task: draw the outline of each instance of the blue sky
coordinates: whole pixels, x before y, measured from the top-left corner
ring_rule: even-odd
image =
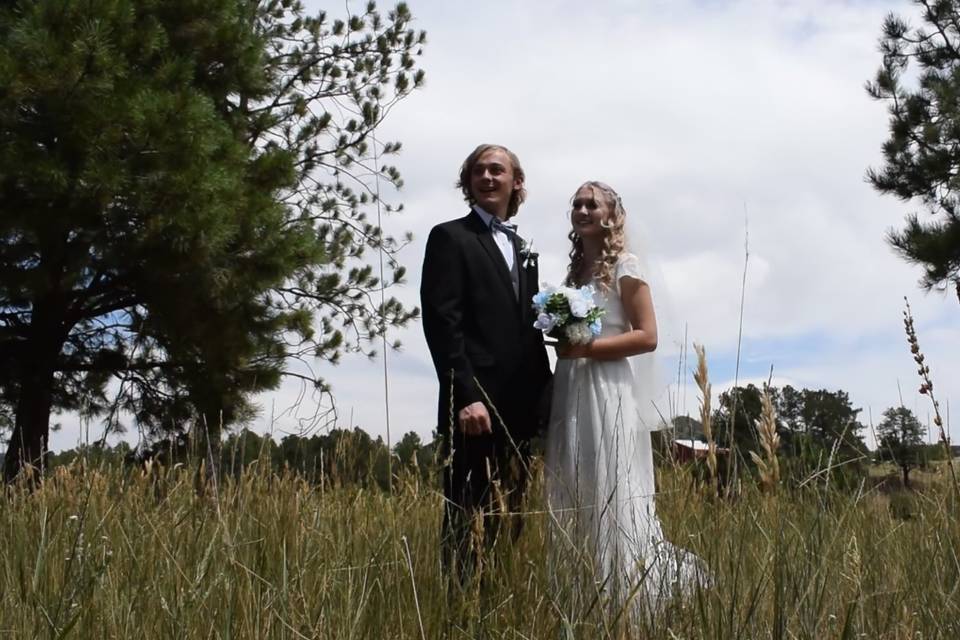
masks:
[[[567,200],[584,179],[600,178],[620,191],[629,216],[641,216],[661,263],[672,308],[691,338],[707,346],[715,390],[728,388],[734,376],[745,241],[749,247],[740,380],[765,380],[772,364],[776,384],[848,390],[854,403],[875,417],[898,401],[898,381],[906,404],[926,420],[928,400],[916,393],[919,382],[902,333],[902,296],[909,296],[943,406],[960,395],[960,308],[955,297],[922,293],[916,286],[920,271],[898,259],[884,242],[884,233],[918,207],[876,194],[864,180],[866,168],[880,164],[880,147],[887,134],[886,106],[872,101],[862,89],[881,63],[876,45],[885,13],[912,11],[907,0],[862,2],[816,0],[523,2],[413,1],[408,6],[429,38],[422,61],[427,85],[395,108],[378,136],[403,141],[403,153],[394,160],[406,179],[402,192],[387,197],[405,205],[405,212],[386,221],[393,234],[412,231],[416,240],[400,255],[410,272],[408,284],[394,294],[416,305],[424,240],[432,224],[464,214],[466,208],[453,186],[460,161],[479,142],[503,143],[518,153],[528,175],[529,198],[517,218],[522,236],[533,238],[541,253],[541,277],[554,282],[564,274]],[[418,323],[398,333],[405,350],[388,355],[392,437],[411,430],[430,435],[437,387]],[[338,367],[317,365],[334,387],[337,426],[358,425],[385,436],[382,362],[349,355]],[[298,395],[296,384],[260,399],[266,416],[280,414]],[[299,429],[292,412],[272,421],[262,418],[254,427],[283,433]],[[76,443],[76,428],[54,438],[54,447]],[[689,411],[695,412],[696,394],[686,388]],[[300,413],[315,413],[308,399],[299,406]],[[332,17],[343,9],[327,6]]]

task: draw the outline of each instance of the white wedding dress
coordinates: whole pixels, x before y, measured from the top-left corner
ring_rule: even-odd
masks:
[[[637,605],[643,596],[654,609],[678,593],[689,591],[703,573],[699,559],[665,540],[655,513],[655,484],[650,431],[660,429],[662,420],[654,403],[656,380],[650,353],[618,360],[559,359],[554,378],[551,420],[546,437],[545,479],[548,504],[554,521],[560,529],[553,545],[559,559],[583,552],[594,558],[594,579],[616,606],[632,597]],[[604,309],[601,337],[616,335],[632,329],[623,309],[619,292],[621,278],[645,279],[639,259],[627,252],[619,258],[616,273],[616,288],[605,293],[597,286],[596,303]]]

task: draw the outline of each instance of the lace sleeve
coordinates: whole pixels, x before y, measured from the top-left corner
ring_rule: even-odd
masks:
[[[634,254],[628,253],[621,255],[617,264],[616,273],[616,279],[618,283],[622,278],[627,277],[646,282],[646,276],[639,259]]]

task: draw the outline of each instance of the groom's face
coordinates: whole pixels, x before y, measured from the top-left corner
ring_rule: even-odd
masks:
[[[522,187],[521,183],[515,176],[512,164],[507,154],[502,149],[490,149],[482,154],[477,160],[472,169],[470,177],[470,192],[477,205],[489,213],[500,218],[505,218],[511,195],[514,190]]]

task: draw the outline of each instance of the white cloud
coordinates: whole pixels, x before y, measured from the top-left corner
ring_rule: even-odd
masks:
[[[881,62],[876,45],[884,14],[909,9],[903,1],[837,2],[825,0],[518,3],[498,0],[487,2],[412,2],[418,27],[429,31],[425,53],[426,87],[395,108],[379,136],[405,143],[397,163],[405,178],[405,212],[386,221],[391,232],[413,231],[417,239],[401,256],[410,269],[409,284],[397,294],[416,305],[423,245],[431,224],[461,215],[466,210],[454,184],[460,162],[478,142],[500,142],[517,151],[527,172],[530,197],[518,218],[521,234],[536,240],[544,279],[559,280],[566,262],[567,200],[583,179],[600,178],[619,189],[630,216],[642,216],[661,262],[677,317],[713,354],[733,353],[737,342],[745,231],[749,229],[749,258],[743,323],[744,353],[775,365],[776,375],[799,386],[848,389],[855,403],[879,411],[897,401],[896,382],[901,379],[907,405],[922,408],[901,328],[902,295],[910,295],[944,401],[960,396],[960,344],[954,330],[957,300],[921,294],[915,287],[920,272],[897,258],[883,241],[885,229],[899,225],[909,206],[875,193],[863,178],[866,167],[880,164],[880,147],[887,135],[885,106],[871,101],[862,88]],[[390,355],[391,421],[394,436],[411,428],[427,436],[434,422],[436,388],[419,325],[401,332],[406,351]],[[342,426],[353,410],[354,422],[377,434],[385,433],[381,365],[350,356],[340,367],[318,367],[334,385]],[[275,404],[288,402],[292,391],[285,388]]]

